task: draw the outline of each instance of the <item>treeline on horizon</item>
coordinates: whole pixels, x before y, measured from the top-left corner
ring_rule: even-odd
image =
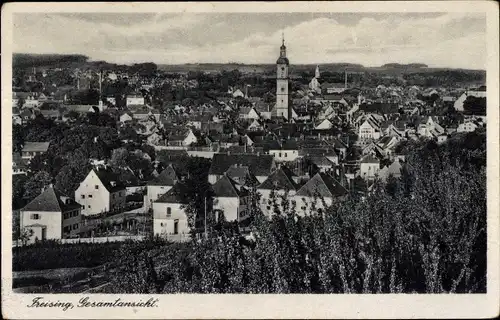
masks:
[[[197,71],[202,71],[206,68],[211,69],[215,68],[220,69],[237,69],[238,67],[249,68],[255,67],[267,71],[274,71],[275,63],[261,64],[247,64],[235,62],[221,63],[196,63],[174,64],[156,64],[152,62],[147,62],[128,65],[111,63],[104,61],[89,61],[89,57],[79,54],[37,54],[13,53],[13,68],[20,68],[47,67],[64,67],[70,64],[83,64],[92,68],[127,70],[134,66],[147,65],[153,65],[157,68],[166,71],[172,71],[172,69],[185,68],[187,72],[193,68]],[[333,72],[345,70],[353,72],[395,71],[410,72],[437,72],[450,71],[473,72],[480,72],[485,74],[485,70],[450,68],[428,67],[428,65],[421,63],[412,63],[406,64],[394,63],[390,63],[377,67],[366,67],[361,64],[349,63],[320,63],[320,70]],[[309,69],[317,64],[294,64],[293,69],[298,72]]]

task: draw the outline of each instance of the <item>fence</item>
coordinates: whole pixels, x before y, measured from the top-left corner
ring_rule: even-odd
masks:
[[[60,240],[62,244],[88,243],[96,243],[117,242],[123,242],[128,240],[132,240],[139,241],[143,240],[147,237],[146,236],[136,235],[134,236],[118,236],[102,237],[80,238],[62,239]]]

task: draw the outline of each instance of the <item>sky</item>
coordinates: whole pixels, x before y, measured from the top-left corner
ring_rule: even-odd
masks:
[[[357,63],[366,66],[379,66],[386,63],[424,63],[432,67],[445,67],[475,69],[486,69],[486,18],[484,13],[301,13],[18,13],[14,14],[13,51],[19,53],[41,53],[84,54],[91,59],[123,64],[150,62],[161,64],[205,63],[276,63],[283,32],[290,64]]]

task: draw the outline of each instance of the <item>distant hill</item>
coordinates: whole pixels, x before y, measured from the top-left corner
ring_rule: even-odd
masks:
[[[385,68],[428,68],[428,65],[420,63],[403,64],[395,63],[388,63],[390,64],[385,64],[380,67]]]
[[[31,54],[13,53],[13,68],[23,68],[42,67],[49,66],[62,65],[70,63],[87,63],[88,57],[84,55],[70,54],[68,55],[64,54]]]

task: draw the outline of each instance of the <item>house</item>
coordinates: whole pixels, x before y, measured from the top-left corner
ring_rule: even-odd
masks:
[[[28,243],[33,243],[37,241],[52,240],[57,240],[67,238],[75,237],[79,235],[81,224],[81,206],[71,198],[64,195],[57,191],[51,185],[25,206],[20,212],[20,230],[32,230]]]
[[[188,146],[198,141],[198,139],[194,133],[193,130],[186,128],[181,128],[183,129],[179,129],[169,130],[167,132],[167,139],[168,145],[173,146]]]
[[[24,159],[22,159],[19,153],[13,153],[12,158],[12,175],[26,175],[27,171],[27,161]]]
[[[345,83],[322,83],[321,86],[322,93],[331,94],[338,94],[342,93],[347,89]]]
[[[261,211],[268,216],[273,214],[274,210],[274,204],[276,204],[281,211],[283,206],[288,205],[284,203],[282,197],[286,195],[286,197],[292,199],[299,187],[299,186],[294,179],[293,173],[289,169],[280,167],[273,172],[268,178],[257,187],[257,191],[261,196]],[[290,205],[292,200],[290,200]]]
[[[431,138],[436,138],[441,135],[445,133],[445,129],[441,127],[433,117],[429,116],[425,121],[419,124],[418,129],[418,134],[424,137]]]
[[[361,159],[360,164],[360,176],[366,180],[370,180],[375,179],[375,178],[378,174],[380,169],[380,163],[379,159],[378,159],[371,154],[367,155]]]
[[[472,96],[478,98],[486,98],[487,96],[486,88],[485,87],[481,87],[481,88],[474,90],[468,90],[461,95],[454,103],[454,107],[456,111],[463,112],[464,110],[464,102],[466,101],[467,97]]]
[[[381,135],[381,131],[380,124],[375,118],[371,117],[367,117],[363,123],[359,126],[359,139],[362,140],[375,140],[379,139]]]
[[[126,100],[126,105],[127,107],[134,106],[144,106],[145,104],[145,100],[143,96],[141,95],[136,94],[134,95],[127,95]]]
[[[120,123],[126,123],[133,120],[133,118],[131,114],[127,112],[127,113],[122,114],[119,119]]]
[[[212,188],[214,195],[214,200],[213,209],[217,216],[216,217],[217,221],[220,221],[220,214],[224,214],[225,221],[239,221],[246,216],[247,206],[249,201],[248,196],[248,191],[243,187],[239,185],[226,174],[212,186]]]
[[[45,119],[58,120],[62,118],[61,112],[58,110],[40,110],[37,112],[45,118]]]
[[[153,235],[165,238],[174,241],[183,241],[188,239],[190,230],[187,214],[184,207],[187,203],[187,199],[181,196],[184,192],[179,184],[175,184],[171,189],[157,199],[153,204]]]
[[[297,212],[302,216],[314,213],[313,210],[318,213],[322,213],[325,209],[325,205],[329,206],[333,203],[334,199],[342,200],[346,198],[350,192],[334,178],[330,175],[325,173],[317,173],[297,191],[294,197]]]
[[[296,141],[292,140],[286,140],[281,146],[281,148],[272,148],[269,150],[269,154],[274,156],[276,161],[282,162],[285,161],[295,161],[299,156],[299,150]]]
[[[336,164],[325,156],[315,155],[311,156],[307,156],[303,158],[307,161],[306,162],[310,163],[318,168],[320,172],[328,172],[332,170],[335,166]]]
[[[75,200],[83,206],[82,213],[84,215],[89,215],[107,212],[120,209],[124,207],[126,198],[126,189],[124,184],[119,180],[117,175],[109,169],[105,167],[106,168],[93,168],[79,186],[75,192]]]
[[[319,78],[313,77],[315,78],[312,78],[308,85],[309,89],[313,91],[318,94],[321,94],[321,85],[318,79]]]
[[[234,98],[239,97],[245,97],[245,95],[240,89],[236,89],[236,90],[232,92],[232,95]]]
[[[317,130],[328,130],[332,128],[333,126],[333,124],[329,121],[331,120],[325,119],[319,124],[314,128]]]
[[[398,158],[390,164],[391,165],[385,166],[379,171],[378,176],[381,180],[385,182],[391,176],[397,178],[401,176],[402,165]]]
[[[245,186],[250,187],[256,186],[260,183],[254,175],[250,173],[249,167],[239,164],[235,164],[230,166],[230,167],[225,173],[226,176],[241,186]]]
[[[471,121],[466,121],[463,123],[459,124],[458,129],[457,127],[457,132],[472,132],[476,130],[479,127],[475,122]]]
[[[274,157],[270,155],[252,154],[231,154],[217,153],[213,156],[208,179],[211,184],[215,184],[232,165],[240,164],[241,165],[248,166],[250,173],[256,177],[258,181],[262,183],[271,173],[275,169],[276,165],[274,161]]]
[[[25,142],[22,149],[21,153],[21,157],[29,162],[31,159],[37,155],[41,155],[47,151],[50,145],[50,142]]]
[[[256,119],[254,119],[249,125],[247,128],[248,131],[260,131],[264,130],[264,127],[260,121]]]
[[[170,164],[156,177],[152,180],[148,182],[147,187],[147,193],[144,199],[144,205],[146,209],[152,208],[153,204],[159,197],[167,192],[180,180],[172,165]]]
[[[242,119],[253,119],[257,120],[261,118],[259,113],[256,109],[255,107],[241,107],[239,113],[239,118]]]

